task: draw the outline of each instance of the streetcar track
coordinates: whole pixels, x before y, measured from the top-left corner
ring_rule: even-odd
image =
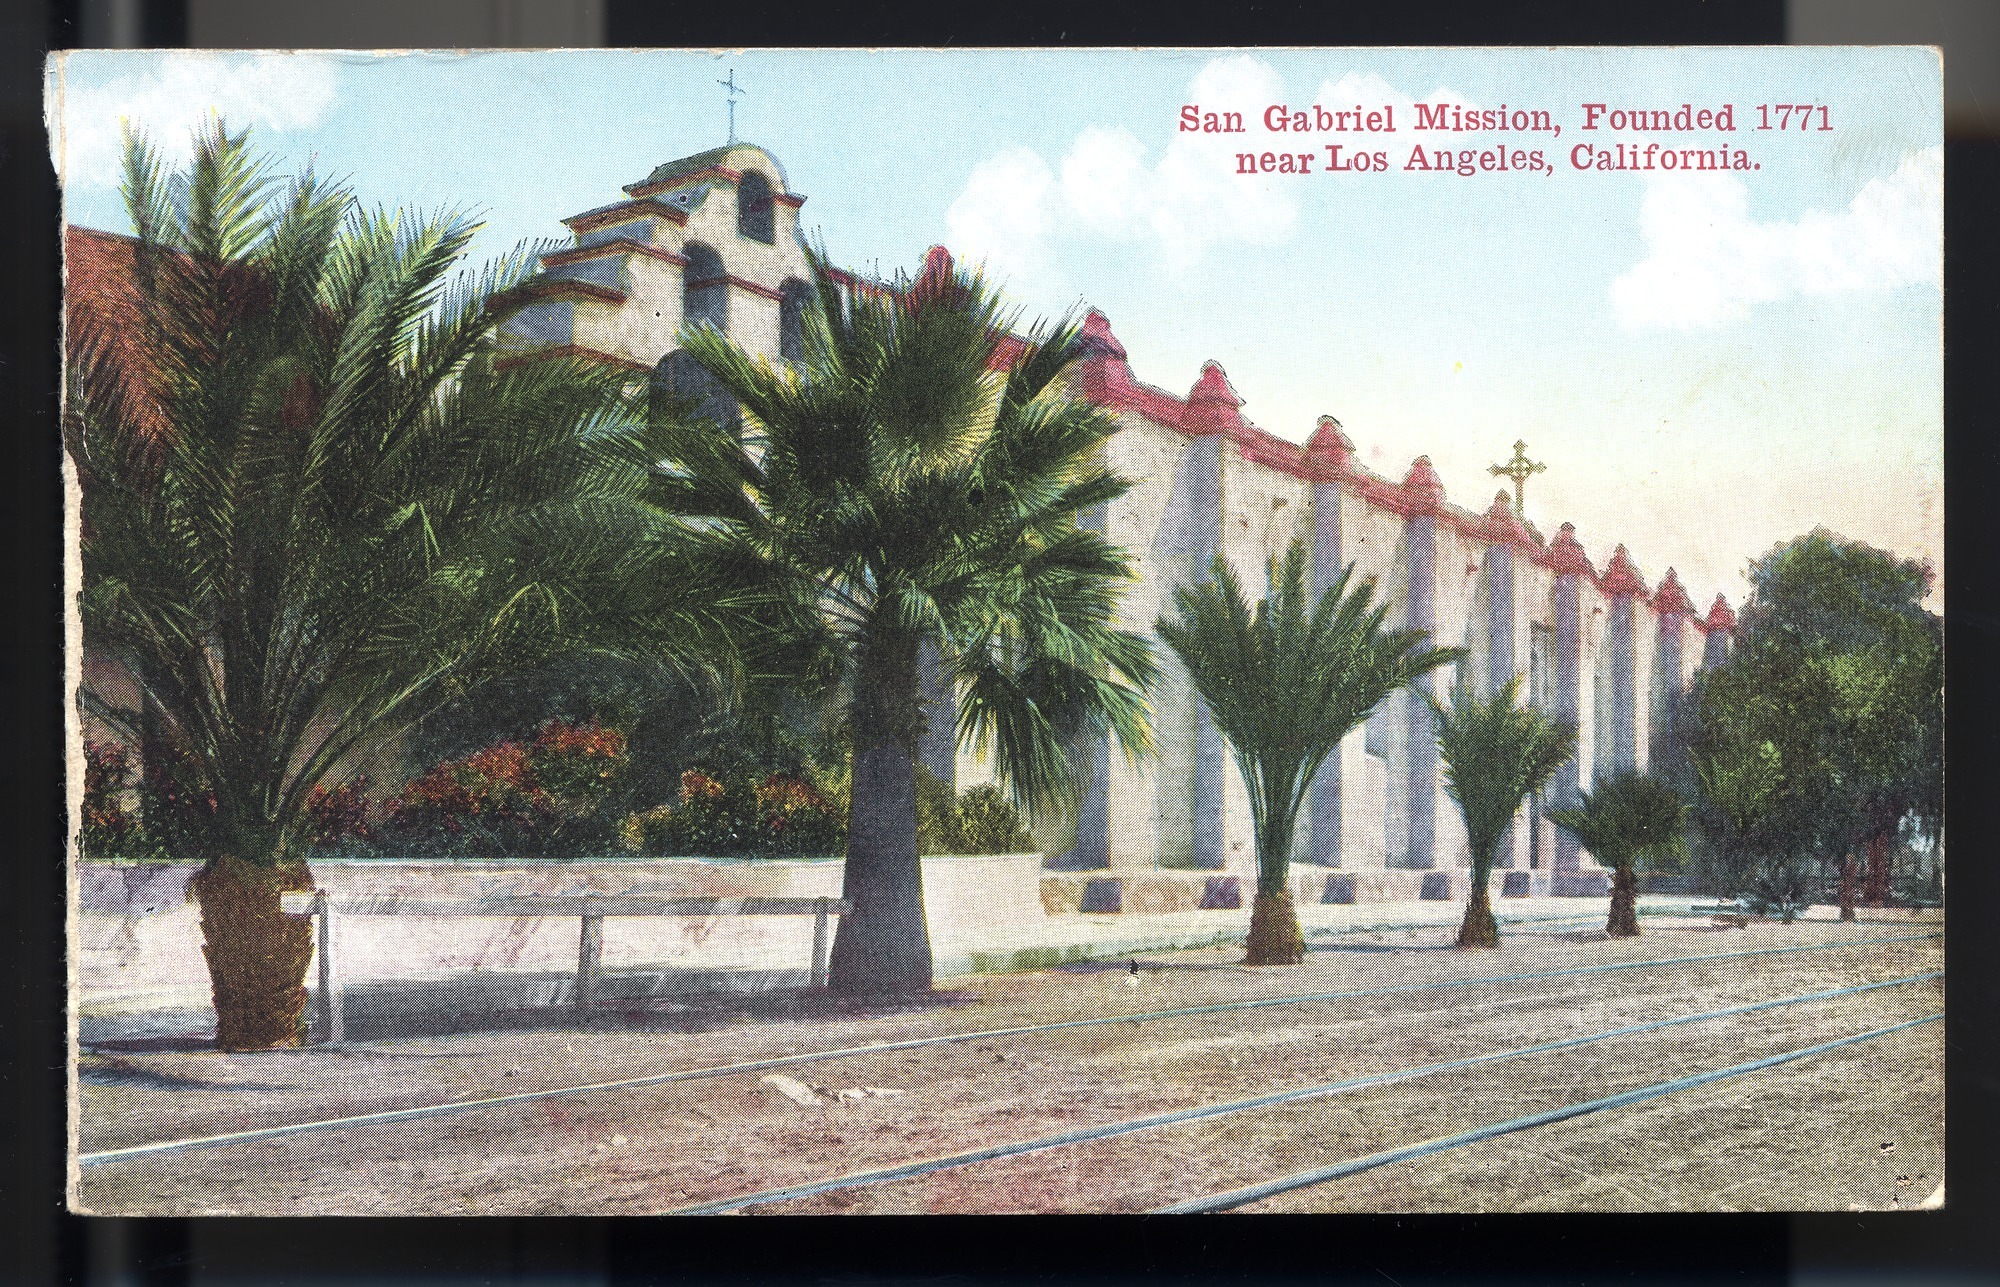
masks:
[[[1775,999],[1617,1028],[1601,1032],[1256,1096],[1062,1132],[1053,1135],[761,1191],[667,1210],[668,1215],[718,1214],[840,1190],[884,1184],[989,1161],[1027,1155],[1073,1145],[1365,1089],[1392,1085],[1440,1073],[1594,1044],[1598,1042],[1690,1024],[1859,994],[1943,977],[1941,970],[1901,978]]]
[[[383,1125],[590,1094],[765,1071],[846,1058],[1050,1032],[1329,1001],[1576,976],[1623,970],[1663,968],[1725,960],[1804,952],[1839,950],[1942,938],[1942,931],[1924,933],[1596,964],[1555,970],[1269,997],[1180,1008],[939,1035],[752,1060],[607,1081],[374,1112],[81,1153],[77,1160],[83,1168],[153,1156],[264,1141],[317,1131]]]
[[[1730,1066],[1509,1120],[1231,1190],[1158,1208],[1149,1214],[1191,1214],[1229,1210],[1259,1200],[1403,1161],[1408,1161],[1537,1127],[1627,1106],[1788,1063],[1941,1020],[1945,1016],[1943,1012]]]

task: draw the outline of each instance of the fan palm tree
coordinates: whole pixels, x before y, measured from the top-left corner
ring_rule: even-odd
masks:
[[[1246,955],[1247,964],[1297,964],[1304,959],[1304,940],[1288,888],[1288,870],[1298,814],[1310,783],[1342,739],[1392,693],[1424,674],[1464,656],[1459,648],[1423,648],[1424,631],[1386,629],[1387,603],[1371,604],[1373,583],[1364,581],[1350,592],[1351,564],[1314,604],[1305,585],[1310,556],[1303,541],[1293,541],[1282,559],[1267,563],[1267,594],[1252,610],[1225,558],[1214,558],[1211,581],[1175,589],[1176,618],[1157,621],[1155,630],[1179,658],[1230,747],[1249,792],[1258,865],[1258,880]]]
[[[1572,833],[1600,864],[1613,868],[1614,874],[1607,933],[1615,938],[1640,935],[1636,911],[1636,863],[1667,861],[1680,851],[1688,805],[1666,781],[1626,769],[1600,785],[1596,791],[1582,794],[1577,805],[1551,811],[1551,820]]]
[[[1492,915],[1488,885],[1498,846],[1525,799],[1544,785],[1575,752],[1577,735],[1573,725],[1551,719],[1534,709],[1518,705],[1519,677],[1515,676],[1482,701],[1460,685],[1449,708],[1432,702],[1437,745],[1445,766],[1447,790],[1459,808],[1466,828],[1471,861],[1469,903],[1456,941],[1459,947],[1498,947],[1497,925]]]
[[[477,274],[452,275],[479,224],[459,213],[419,218],[360,209],[350,192],[306,174],[286,183],[218,119],[197,136],[191,166],[173,173],[143,138],[127,135],[122,186],[136,238],[115,243],[128,255],[129,314],[72,308],[64,432],[81,487],[82,617],[87,648],[120,661],[140,692],[141,711],[125,710],[86,688],[85,705],[130,735],[159,729],[200,809],[198,896],[222,1048],[251,1050],[298,1042],[310,923],[280,913],[281,892],[310,889],[302,811],[316,784],[473,685],[545,658],[594,621],[628,619],[652,640],[686,640],[727,622],[729,596],[671,541],[675,524],[644,504],[638,418],[619,374],[564,358],[508,366],[496,360],[496,326],[534,259],[525,249]],[[678,598],[639,601],[625,586],[680,585]],[[685,579],[657,575],[668,558]]]
[[[828,987],[852,994],[928,990],[933,976],[918,851],[915,746],[927,720],[918,677],[919,647],[937,646],[940,671],[959,691],[958,743],[987,750],[1016,800],[1044,810],[1076,797],[1080,785],[1067,747],[1111,733],[1135,756],[1150,746],[1142,688],[1155,673],[1146,639],[1114,627],[1117,596],[1133,575],[1124,554],[1077,519],[1123,494],[1129,484],[1106,469],[1101,447],[1116,425],[1103,411],[1068,395],[1062,376],[1080,353],[1078,328],[1067,321],[1013,338],[1016,322],[980,275],[934,259],[919,276],[882,289],[842,279],[818,249],[809,254],[815,289],[803,321],[804,359],[795,366],[754,357],[706,323],[683,334],[684,350],[740,409],[740,418],[658,415],[656,500],[664,508],[699,518],[811,611],[820,644],[842,678],[852,764],[850,825],[844,881],[852,912],[842,917],[830,955]]]

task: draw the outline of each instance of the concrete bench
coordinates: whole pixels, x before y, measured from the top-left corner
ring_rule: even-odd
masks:
[[[395,895],[330,896],[324,891],[283,893],[280,906],[286,915],[315,917],[317,935],[319,1020],[323,1043],[344,1041],[344,1011],[334,949],[334,917],[339,915],[458,917],[578,917],[580,921],[579,953],[573,1004],[580,1014],[589,1006],[601,968],[603,919],[608,916],[814,915],[815,919],[810,977],[813,988],[825,987],[832,917],[849,913],[851,905],[847,900],[824,897],[742,897],[662,896],[618,894],[531,895],[469,899],[441,899]]]

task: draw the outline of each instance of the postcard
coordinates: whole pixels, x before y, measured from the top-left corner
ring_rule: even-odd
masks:
[[[61,52],[46,67],[47,125],[64,195],[72,1209],[126,1215],[1898,1210],[1943,1204],[1942,71],[1932,48]]]

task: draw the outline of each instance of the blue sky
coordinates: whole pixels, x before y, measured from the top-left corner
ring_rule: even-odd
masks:
[[[1926,50],[1773,50],[1404,50],[568,53],[208,55],[89,51],[51,67],[50,114],[71,222],[119,231],[127,226],[116,192],[116,122],[127,115],[175,154],[202,115],[215,108],[291,165],[311,158],[374,204],[475,207],[487,218],[478,253],[561,233],[560,218],[611,200],[656,164],[724,141],[723,75],[737,75],[739,136],[772,149],[834,256],[861,268],[911,266],[933,242],[986,262],[1030,312],[1055,313],[1083,298],[1108,313],[1140,379],[1183,393],[1205,359],[1220,360],[1260,426],[1302,440],[1322,413],[1340,418],[1366,464],[1395,478],[1428,453],[1454,502],[1482,509],[1495,489],[1486,469],[1522,437],[1549,469],[1529,484],[1529,516],[1546,532],[1569,520],[1600,566],[1620,541],[1655,582],[1672,563],[1696,599],[1742,598],[1745,561],[1815,524],[1942,564],[1939,65]],[[1571,147],[1647,144],[1743,148],[1760,168],[1739,174],[1596,173],[1571,168]],[[1581,130],[1585,102],[1643,108],[1735,104],[1737,131],[1684,136]],[[1399,105],[1395,135],[1271,136],[1257,121],[1271,104]],[[1549,110],[1562,135],[1412,133],[1411,101]],[[1326,147],[1386,152],[1386,173],[1245,178],[1234,173],[1235,151]],[[1402,169],[1415,147],[1541,147],[1553,172],[1437,176]],[[1752,132],[1756,103],[1825,104],[1831,131]],[[1180,106],[1243,110],[1251,132],[1223,139],[1177,133]]]

